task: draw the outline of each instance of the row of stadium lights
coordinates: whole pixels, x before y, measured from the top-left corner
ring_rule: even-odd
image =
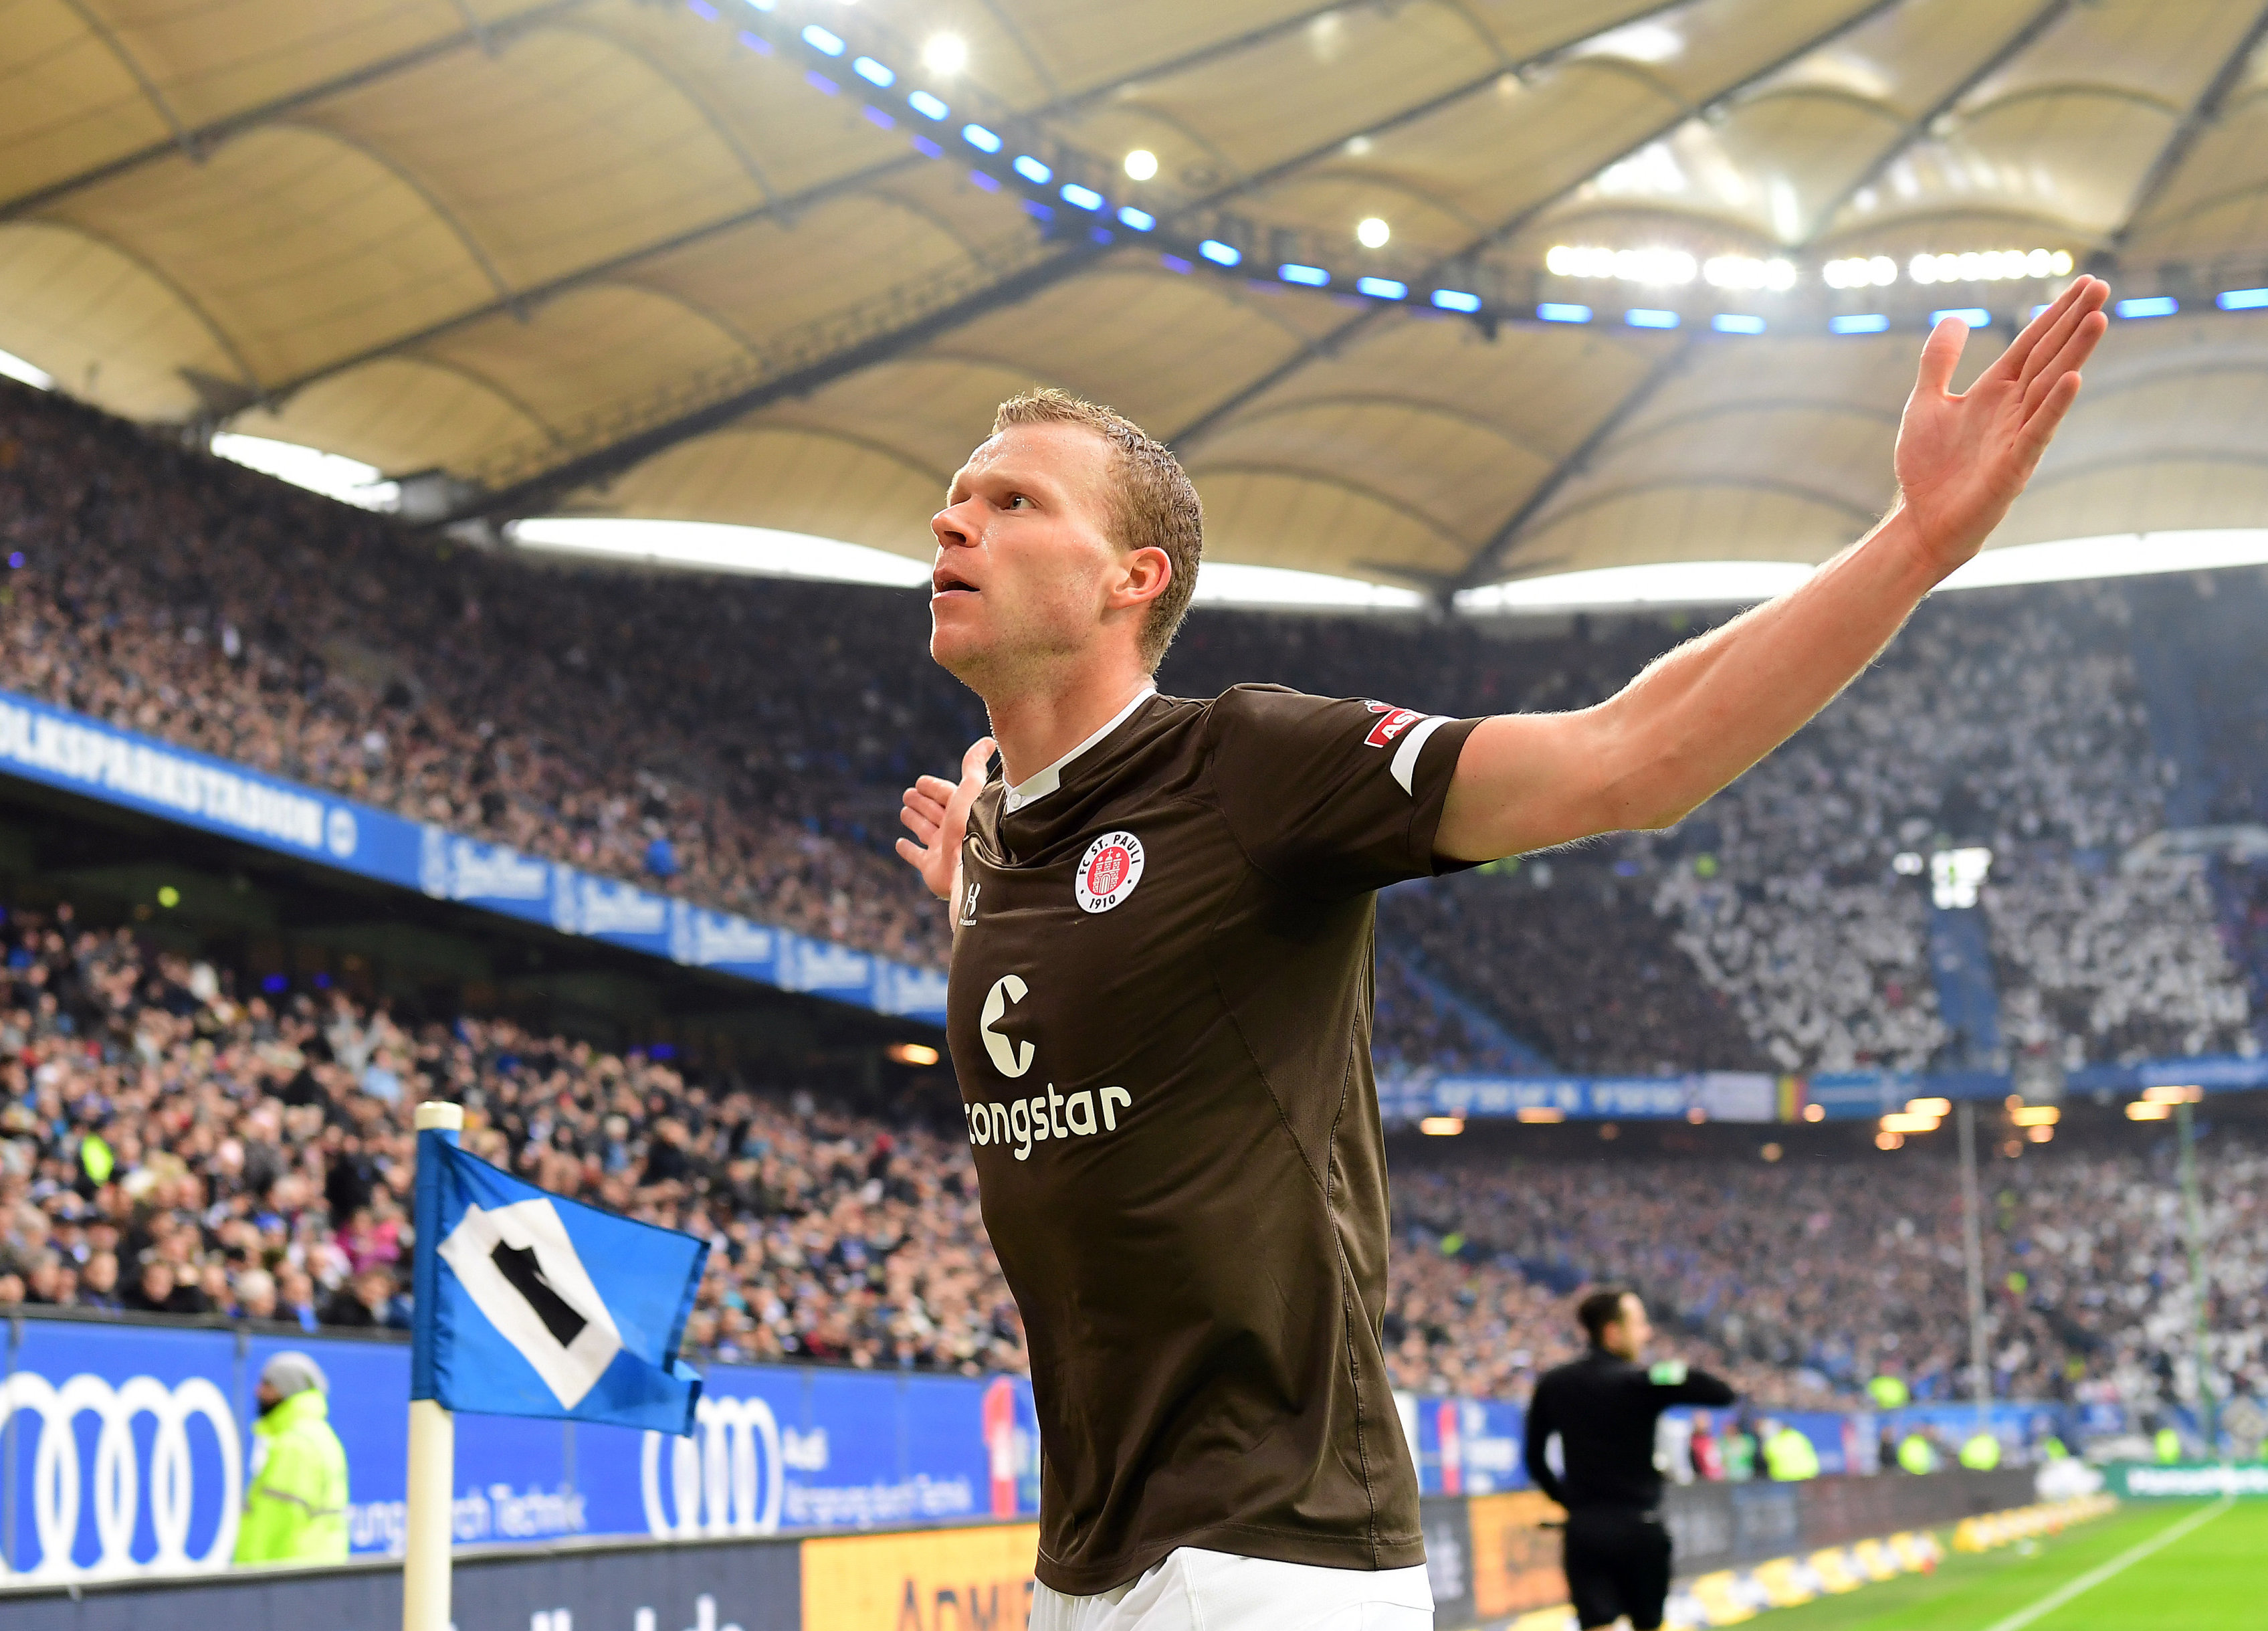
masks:
[[[1885,1151],[1901,1148],[1908,1136],[1935,1132],[1953,1109],[1949,1098],[1937,1096],[1910,1099],[1903,1111],[1881,1117],[1875,1143]],[[2200,1101],[2204,1090],[2198,1086],[2161,1086],[2146,1089],[2140,1097],[2125,1104],[2124,1116],[2136,1122],[2165,1120],[2172,1116],[2177,1104]],[[2027,1104],[2020,1096],[2011,1096],[2004,1102],[2010,1125],[2022,1133],[2022,1140],[2042,1145],[2051,1140],[2063,1112],[2054,1104]],[[2021,1141],[2012,1140],[2007,1154],[2017,1154]],[[1806,1118],[1815,1119],[1808,1112],[1820,1107],[1808,1106]]]
[[[1164,245],[1161,264],[1180,275],[1204,269],[1250,277],[1242,249],[1215,238],[1182,241],[1160,234],[1157,217],[1132,203],[1116,204],[1099,189],[1058,176],[1054,166],[1031,153],[1008,156],[1005,138],[978,122],[954,123],[951,106],[924,88],[901,89],[899,73],[871,55],[854,54],[845,38],[818,23],[808,23],[793,38],[815,64],[804,74],[808,85],[832,98],[846,88],[832,71],[845,67],[865,85],[863,114],[882,129],[898,129],[901,115],[878,104],[877,92],[894,92],[907,111],[978,156],[968,179],[986,192],[1015,188],[1035,218],[1052,223],[1063,204],[1090,218],[1090,238],[1106,245],[1117,236],[1108,223]],[[1787,260],[1721,255],[1703,262],[1679,249],[1618,250],[1562,245],[1547,254],[1547,269],[1557,275],[1671,285],[1701,279],[1719,289],[1779,292],[1794,287],[1797,269]],[[1402,278],[1359,274],[1351,282],[1354,293],[1377,303],[1425,306],[1462,316],[1587,326],[1601,315],[1590,304],[1560,300],[1491,311],[1479,293],[1447,287],[1417,292]],[[1907,264],[1908,279],[1922,284],[2066,276],[2073,264],[2066,251],[2010,251],[1917,255]],[[1828,262],[1822,278],[1837,289],[1885,286],[1896,281],[1898,268],[1887,255]],[[967,48],[958,36],[939,33],[924,46],[923,63],[932,74],[947,78],[967,66]],[[1323,266],[1285,261],[1273,269],[1278,283],[1315,290],[1338,287],[1340,277]],[[2154,295],[2119,299],[2112,309],[2124,321],[2174,315],[2183,308],[2174,295]],[[1625,327],[1668,331],[1684,326],[1683,314],[1668,308],[1633,306],[1620,314]],[[1837,336],[1880,334],[1893,327],[1887,313],[1834,314],[1826,326]],[[1716,313],[1708,322],[1716,333],[1752,336],[1768,332],[1767,319],[1753,313]],[[2224,312],[2268,309],[2268,287],[2221,292],[2215,303]],[[1990,327],[1994,315],[1983,306],[1933,310],[1929,327],[1955,317],[1975,328]],[[1374,216],[1358,224],[1356,239],[1365,248],[1382,248],[1391,239],[1389,224]],[[1155,154],[1137,149],[1123,163],[1130,180],[1148,181],[1159,171]],[[909,139],[927,158],[945,159],[947,148],[917,124]],[[775,55],[776,41],[753,30],[740,30],[739,41],[761,55]],[[723,20],[718,3],[686,0],[687,8],[708,22]],[[756,13],[773,12],[778,0],[743,0]]]

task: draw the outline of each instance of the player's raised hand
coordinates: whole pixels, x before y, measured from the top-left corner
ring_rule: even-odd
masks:
[[[916,836],[896,840],[896,852],[915,868],[934,895],[949,899],[954,886],[954,874],[971,805],[986,783],[988,764],[997,745],[989,735],[976,742],[965,752],[957,785],[934,776],[923,776],[902,794],[902,821]]]
[[[1964,322],[1950,316],[1938,324],[1923,348],[1918,380],[1902,420],[1894,459],[1902,500],[1926,545],[1947,572],[1973,556],[2023,489],[2080,389],[2081,367],[2108,328],[2102,309],[2110,291],[2102,280],[2082,276],[2035,318],[1967,391],[1955,395],[1948,389],[1969,331]]]

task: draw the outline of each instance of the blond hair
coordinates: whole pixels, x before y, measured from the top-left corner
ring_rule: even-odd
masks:
[[[1109,519],[1115,542],[1128,550],[1156,547],[1166,554],[1171,566],[1169,583],[1151,604],[1139,635],[1140,655],[1152,673],[1161,661],[1188,609],[1195,588],[1202,552],[1202,506],[1196,490],[1172,452],[1116,411],[1052,387],[1029,390],[998,404],[993,426],[994,435],[1015,425],[1069,424],[1092,431],[1113,447],[1112,472],[1116,480]]]

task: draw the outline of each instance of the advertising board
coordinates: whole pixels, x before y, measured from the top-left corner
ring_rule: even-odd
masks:
[[[711,1540],[831,1529],[866,1529],[1028,1517],[1038,1510],[1037,1435],[1028,1384],[1020,1378],[861,1372],[814,1367],[711,1365],[691,1437],[521,1418],[460,1414],[452,1528],[459,1545],[525,1544],[613,1536]],[[250,1451],[251,1391],[267,1358],[284,1347],[312,1353],[330,1380],[331,1421],[348,1454],[350,1549],[361,1556],[398,1553],[404,1535],[409,1349],[399,1343],[29,1317],[11,1322],[7,1371],[0,1379],[0,1567],[40,1578],[218,1568],[230,1560]]]
[[[644,890],[633,882],[599,876],[118,727],[19,694],[0,690],[0,771],[340,870],[679,963],[897,1015],[941,1022],[945,1000],[944,975]]]
[[[1015,1524],[921,1533],[828,1538],[806,1541],[802,1547],[802,1623],[842,1631],[1023,1631],[1030,1616],[1038,1539],[1037,1524]]]

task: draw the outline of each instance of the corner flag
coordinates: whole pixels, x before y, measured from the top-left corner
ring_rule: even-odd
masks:
[[[691,1432],[702,1383],[677,1353],[709,1248],[706,1243],[678,1232],[619,1217],[529,1185],[457,1148],[454,1133],[430,1127],[417,1133],[412,1399],[433,1399],[450,1410],[604,1422],[682,1435]]]

